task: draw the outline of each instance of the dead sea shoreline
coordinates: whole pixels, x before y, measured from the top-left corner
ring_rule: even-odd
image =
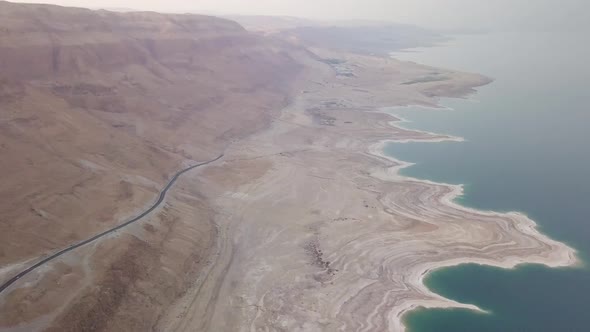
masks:
[[[447,185],[401,176],[398,171],[410,164],[385,155],[382,148],[387,142],[460,140],[460,138],[406,129],[396,125],[395,117],[381,110],[388,105],[435,105],[439,97],[461,97],[492,80],[483,76],[439,69],[395,60],[337,53],[321,54],[325,58],[340,58],[354,73],[354,77],[341,77],[325,64],[308,63],[313,69],[301,93],[285,108],[280,111],[269,127],[229,147],[224,163],[204,169],[199,179],[208,189],[207,198],[216,211],[215,226],[225,231],[218,233],[219,251],[210,257],[211,271],[161,320],[160,330],[187,330],[191,326],[200,331],[302,330],[309,331],[403,331],[403,314],[417,307],[451,307],[482,311],[479,307],[450,300],[432,292],[423,283],[424,276],[434,269],[466,263],[477,263],[510,268],[522,263],[538,263],[550,266],[567,266],[576,263],[574,250],[537,232],[533,221],[518,213],[504,214],[467,208],[453,202],[462,192],[462,186]],[[405,85],[401,83],[436,71],[445,71],[448,81]]]
[[[413,281],[419,284],[425,292],[429,292],[431,296],[439,296],[424,285],[424,278],[436,270],[467,264],[477,264],[509,269],[513,269],[522,264],[541,264],[552,268],[563,267],[577,267],[583,264],[576,256],[576,251],[560,242],[552,240],[547,236],[537,231],[537,223],[521,212],[513,212],[503,213],[491,211],[478,210],[464,206],[456,202],[456,198],[464,195],[463,186],[437,182],[400,175],[402,169],[413,166],[413,163],[405,162],[385,153],[385,147],[391,143],[423,142],[428,143],[449,142],[464,142],[465,138],[454,136],[432,138],[390,139],[380,141],[369,147],[369,153],[396,164],[387,170],[390,179],[418,182],[430,185],[446,186],[452,190],[440,200],[457,210],[461,210],[494,216],[510,215],[522,230],[546,243],[552,243],[560,249],[561,253],[552,259],[525,259],[519,258],[499,260],[489,260],[466,257],[452,260],[424,264],[414,275]],[[437,303],[416,301],[399,310],[396,316],[398,324],[395,330],[405,331],[404,316],[413,310],[421,307],[426,308],[461,308],[483,313],[488,313],[475,305],[461,303],[441,297],[441,302]],[[411,130],[430,136],[441,136],[436,133],[405,128],[398,124],[408,121],[388,111],[377,111],[388,115],[393,119],[387,123],[393,127]],[[406,106],[396,106],[391,108],[403,108],[413,106],[439,109],[443,111],[452,110],[446,107],[436,107],[416,105],[408,105]]]

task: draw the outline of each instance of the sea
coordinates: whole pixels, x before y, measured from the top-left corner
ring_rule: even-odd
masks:
[[[434,66],[479,73],[493,78],[494,82],[478,89],[477,93],[462,99],[441,99],[441,104],[449,109],[428,109],[416,107],[397,108],[389,110],[406,120],[404,127],[464,137],[465,142],[417,143],[391,143],[385,147],[385,153],[416,164],[401,171],[404,175],[440,182],[464,185],[465,194],[457,201],[466,206],[484,210],[522,212],[537,222],[540,231],[575,248],[582,262],[581,266],[554,269],[539,265],[525,264],[511,270],[471,264],[437,270],[426,277],[425,284],[434,292],[458,301],[477,305],[488,313],[451,309],[417,309],[405,315],[403,319],[410,332],[557,331],[590,331],[590,270],[586,264],[590,257],[590,106],[590,47],[585,36],[572,33],[510,33],[506,32],[455,36],[451,41],[432,47],[408,50],[392,54],[396,58]]]

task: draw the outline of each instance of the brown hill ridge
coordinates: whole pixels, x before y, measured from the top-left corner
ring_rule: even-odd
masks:
[[[285,103],[302,67],[294,57],[303,52],[281,42],[251,34],[233,21],[198,15],[166,15],[146,12],[118,13],[45,5],[14,4],[0,1],[0,170],[3,175],[0,197],[0,279],[4,280],[39,257],[121,223],[152,202],[171,175],[183,167],[217,156],[233,140],[246,136],[269,123],[272,111],[280,109]],[[165,243],[163,237],[187,230],[178,226],[178,214],[186,213],[192,216],[193,227],[201,227],[199,235],[205,250],[213,230],[194,208],[207,215],[202,198],[187,195],[186,211],[161,214],[169,230],[166,234],[153,230],[152,246],[142,242],[143,252],[158,252]],[[8,326],[37,317],[45,312],[27,312],[21,307],[1,308],[0,326]],[[121,262],[138,244],[131,238],[121,240],[120,251],[110,257]],[[179,274],[194,269],[188,262],[199,261],[182,254],[177,260]],[[10,294],[9,299],[26,306],[27,301],[38,301],[37,295]],[[99,261],[109,267],[109,259]],[[124,246],[127,240],[137,245]],[[181,289],[177,283],[169,289]]]

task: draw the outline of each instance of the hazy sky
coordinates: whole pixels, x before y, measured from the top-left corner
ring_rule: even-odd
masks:
[[[249,0],[130,0],[126,1],[106,0],[38,0],[37,2],[55,3],[69,6],[113,8],[126,8],[172,12],[194,12],[242,14],[279,15],[329,19],[373,19],[415,24],[434,28],[519,29],[579,29],[590,27],[590,1],[586,0]],[[20,2],[29,2],[31,1],[13,0]]]

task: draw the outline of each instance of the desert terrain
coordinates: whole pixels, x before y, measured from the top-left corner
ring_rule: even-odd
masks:
[[[117,13],[39,5],[22,5],[0,2],[0,168],[4,175],[0,192],[0,283],[49,255],[128,221],[151,207],[176,173],[189,167],[210,161],[179,176],[158,206],[136,222],[66,253],[28,273],[0,293],[0,331],[401,331],[403,313],[418,306],[479,308],[450,301],[428,291],[421,282],[428,270],[470,261],[504,267],[530,262],[562,267],[576,263],[574,250],[539,233],[531,220],[517,213],[504,214],[466,209],[452,202],[462,187],[425,182],[397,175],[405,163],[382,155],[381,148],[386,141],[460,139],[395,127],[396,118],[380,112],[383,107],[415,104],[436,107],[438,96],[462,97],[491,80],[486,77],[398,61],[390,58],[323,49],[274,36],[249,32],[233,21],[205,16],[146,13]]]

